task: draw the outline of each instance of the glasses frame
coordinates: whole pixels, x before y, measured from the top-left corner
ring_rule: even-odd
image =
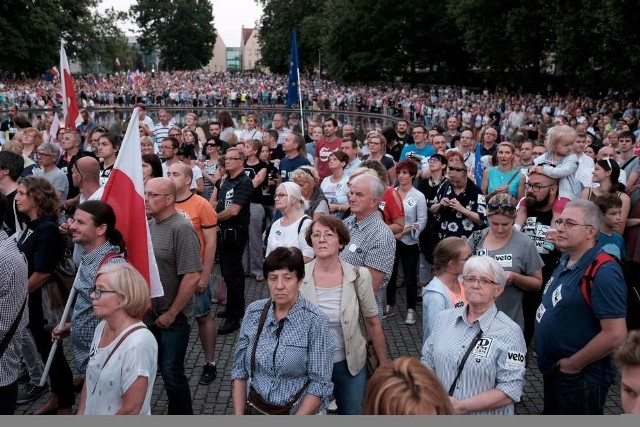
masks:
[[[561,218],[558,218],[555,222],[555,224],[556,228],[562,226],[567,230],[571,230],[577,226],[587,227],[594,228],[594,226],[589,224],[580,224],[571,222],[567,222],[567,221]]]
[[[547,185],[531,184],[527,182],[524,183],[525,189],[531,189],[535,192],[538,192],[543,189],[549,188],[555,186],[554,184]]]
[[[501,286],[500,284],[494,281],[488,279],[482,278],[472,277],[466,276],[462,276],[463,282],[466,283],[478,283],[479,285],[486,286],[492,285],[497,287]]]
[[[89,293],[94,295],[96,300],[97,300],[101,299],[102,295],[106,293],[114,293],[120,295],[120,293],[114,290],[104,290],[98,289],[94,287],[91,291],[92,292]]]

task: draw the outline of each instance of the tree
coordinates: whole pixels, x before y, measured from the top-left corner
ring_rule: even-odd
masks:
[[[136,51],[129,44],[126,36],[121,28],[128,17],[127,12],[116,11],[113,7],[101,13],[95,13],[91,19],[91,26],[93,30],[88,36],[85,42],[86,47],[81,57],[84,63],[89,70],[95,71],[97,64],[103,64],[98,69],[101,71],[112,71],[115,59],[118,58],[121,64],[121,69],[136,69]]]
[[[142,31],[139,40],[140,46],[148,53],[154,50],[158,50],[162,68],[171,70],[176,69],[199,69],[206,65],[213,56],[213,49],[216,38],[216,33],[213,23],[213,8],[210,0],[140,0],[130,8],[130,13]]]

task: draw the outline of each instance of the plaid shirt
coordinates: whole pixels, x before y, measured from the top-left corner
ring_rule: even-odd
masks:
[[[298,299],[285,318],[281,320],[282,325],[275,319],[273,304],[269,309],[256,351],[252,386],[260,396],[271,404],[286,405],[304,385],[309,380],[309,385],[290,413],[294,415],[306,395],[313,395],[319,397],[321,401],[320,411],[326,409],[333,386],[331,381],[335,341],[329,329],[327,316],[315,305],[298,295]],[[263,299],[250,303],[245,314],[234,353],[232,373],[232,379],[242,379],[249,380],[251,371],[251,356],[261,313],[267,301]]]
[[[28,269],[26,259],[18,249],[15,240],[9,238],[5,232],[0,229],[0,342],[5,337],[18,315],[27,295]],[[19,324],[4,353],[0,358],[0,387],[8,386],[17,381],[20,371],[20,362],[22,351],[22,336],[28,323],[29,315],[28,304],[27,304]]]
[[[95,277],[102,261],[109,252],[119,253],[119,247],[113,245],[108,241],[99,247],[88,253],[83,250],[81,260],[73,286],[76,291],[77,297],[71,319],[71,341],[73,345],[75,366],[78,372],[85,372],[89,358],[90,347],[96,327],[101,320],[93,315],[93,309],[90,295],[95,284]],[[104,265],[111,265],[126,262],[121,256],[108,260]]]

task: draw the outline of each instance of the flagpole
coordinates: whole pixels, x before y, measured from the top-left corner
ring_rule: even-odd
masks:
[[[40,380],[39,387],[45,386],[52,363],[59,342],[59,338],[53,341],[51,349],[49,354],[47,360],[45,367]],[[68,296],[64,311],[58,326],[58,329],[61,330],[64,326],[71,310],[75,296],[76,290],[72,287]]]
[[[305,135],[304,124],[303,109],[302,104],[301,87],[301,83],[300,76],[299,67],[296,68],[297,72],[298,86],[299,104],[300,116],[301,132],[304,138]]]

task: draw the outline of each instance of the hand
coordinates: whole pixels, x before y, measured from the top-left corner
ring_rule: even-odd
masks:
[[[200,279],[196,287],[196,289],[195,293],[198,294],[202,294],[207,288],[209,282],[210,276],[210,274],[204,273],[205,272],[201,273]]]
[[[576,374],[581,372],[581,369],[572,363],[570,358],[563,358],[558,361],[556,365],[560,371],[566,374]]]
[[[73,218],[69,218],[65,223],[60,224],[59,229],[60,233],[64,235],[65,234],[71,235],[72,233],[70,227],[74,220]]]
[[[155,325],[161,329],[167,329],[172,325],[175,320],[175,315],[173,315],[169,312],[165,312],[156,319],[155,324]]]
[[[51,337],[52,341],[56,341],[66,337],[69,336],[70,332],[70,327],[71,323],[65,323],[63,327],[61,329],[58,325],[52,330]]]
[[[506,283],[509,284],[513,284],[513,280],[514,274],[512,271],[505,271],[506,277]]]

